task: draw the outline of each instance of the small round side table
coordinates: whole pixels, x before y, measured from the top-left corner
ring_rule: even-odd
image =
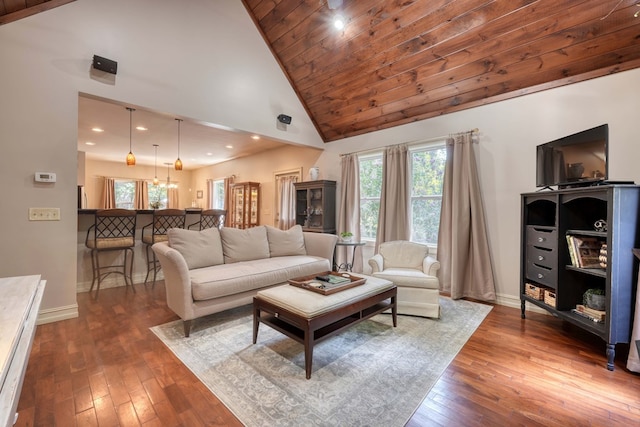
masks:
[[[349,242],[341,241],[336,242],[336,251],[334,251],[334,271],[338,271],[343,270],[348,272],[352,272],[353,266],[355,259],[355,254],[357,246],[363,246],[367,243],[363,242],[355,242],[351,241]],[[347,262],[339,264],[337,264],[336,252],[338,247],[345,247],[345,252],[346,258],[348,258],[348,246],[353,248],[351,263]]]

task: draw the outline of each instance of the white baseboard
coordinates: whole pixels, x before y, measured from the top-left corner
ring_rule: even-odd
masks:
[[[77,303],[72,305],[66,306],[49,309],[40,310],[38,316],[36,324],[38,325],[56,322],[58,321],[76,318],[79,316],[78,307]]]

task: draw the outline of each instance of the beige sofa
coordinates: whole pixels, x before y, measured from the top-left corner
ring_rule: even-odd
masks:
[[[337,236],[330,234],[303,232],[299,225],[285,231],[266,225],[243,230],[232,228],[214,228],[198,231],[171,228],[168,233],[168,242],[155,243],[152,248],[161,266],[164,276],[167,304],[184,322],[185,337],[189,337],[192,321],[197,318],[250,303],[258,290],[281,284],[292,278],[316,274],[331,270],[332,262]]]

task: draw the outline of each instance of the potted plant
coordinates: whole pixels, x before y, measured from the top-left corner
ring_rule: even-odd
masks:
[[[340,236],[343,242],[351,242],[353,235],[351,232],[345,231],[347,232],[342,232],[341,231]]]
[[[583,303],[590,308],[597,310],[605,310],[605,291],[600,288],[593,288],[586,291],[583,296]]]

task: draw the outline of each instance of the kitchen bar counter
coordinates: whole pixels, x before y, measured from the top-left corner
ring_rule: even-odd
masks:
[[[78,209],[78,214],[81,215],[93,215],[100,209]],[[186,210],[187,214],[199,214],[204,209],[198,208],[183,208]],[[140,209],[135,211],[139,214],[152,214],[154,210],[152,209]]]
[[[89,290],[92,282],[92,269],[90,251],[85,245],[85,241],[88,229],[95,223],[94,216],[98,209],[78,209],[77,250],[77,292],[85,292]],[[136,227],[136,242],[134,250],[133,282],[136,287],[142,284],[146,275],[146,261],[145,246],[141,240],[143,227],[151,223],[153,219],[153,210],[137,210]],[[122,254],[105,252],[100,254],[100,265],[115,265],[122,264]],[[186,212],[185,228],[200,221],[201,208],[185,208]],[[124,281],[122,275],[109,275],[102,282],[101,289],[118,286],[124,286]],[[158,277],[162,278],[161,270]]]

